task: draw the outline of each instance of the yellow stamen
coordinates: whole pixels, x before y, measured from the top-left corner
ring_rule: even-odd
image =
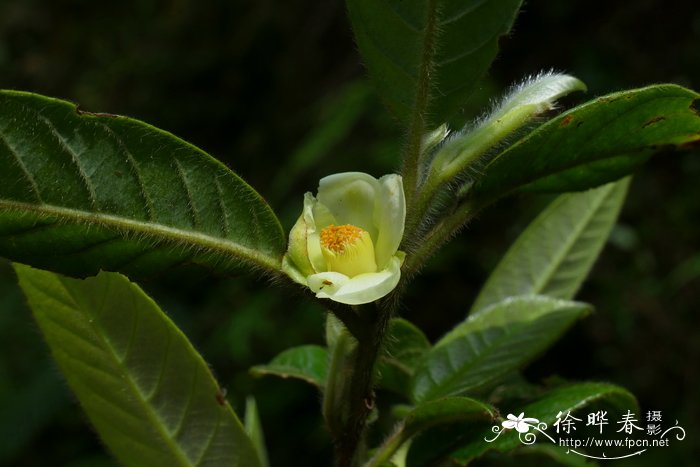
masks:
[[[322,246],[323,246],[336,253],[342,253],[345,249],[347,245],[353,243],[358,240],[364,231],[364,230],[349,224],[337,226],[332,224],[321,230],[320,237]]]
[[[320,237],[322,252],[327,264],[328,270],[341,273],[351,277],[362,273],[375,272],[377,268],[374,255],[374,245],[368,232],[353,225],[348,224],[338,226],[330,225],[320,231]]]

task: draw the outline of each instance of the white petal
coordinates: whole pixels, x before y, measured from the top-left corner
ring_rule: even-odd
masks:
[[[307,277],[308,286],[312,291],[316,293],[318,298],[329,298],[339,289],[351,279],[343,274],[335,272],[322,272],[320,273],[311,275]]]
[[[369,303],[382,298],[394,289],[400,280],[400,269],[402,262],[402,255],[396,255],[390,259],[387,266],[384,270],[374,273],[361,274],[351,278],[338,273],[331,272],[315,274],[308,277],[309,287],[316,293],[318,298],[329,298],[334,301],[345,304],[354,305]]]
[[[347,172],[332,175],[322,178],[319,183],[318,196],[318,201],[328,208],[339,224],[350,224],[361,228],[367,231],[375,243],[378,232],[374,220],[375,199],[381,195],[381,187],[378,180],[370,175],[359,172]]]
[[[382,269],[391,256],[397,251],[403,237],[406,212],[405,199],[402,182],[402,176],[392,174],[380,177],[381,194],[377,199],[374,214],[374,221],[378,228],[378,236],[375,243],[375,254],[378,269]]]
[[[502,426],[507,429],[512,429],[516,427],[517,422],[511,420],[507,420],[502,422]]]

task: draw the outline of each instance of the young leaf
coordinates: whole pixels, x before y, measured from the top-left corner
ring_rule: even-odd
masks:
[[[122,464],[129,466],[171,465],[176,466],[260,466],[260,462],[250,439],[226,400],[206,363],[181,332],[140,288],[119,274],[102,272],[96,277],[83,280],[74,279],[16,264],[19,281],[41,330],[66,379],[104,442]]]
[[[536,75],[513,87],[503,100],[486,116],[448,139],[436,154],[431,164],[432,168],[431,176],[442,181],[447,181],[456,176],[482,155],[540,114],[553,108],[556,100],[575,91],[586,91],[585,84],[572,76],[550,72]]]
[[[259,365],[250,369],[251,374],[258,376],[267,375],[275,375],[284,378],[293,378],[300,379],[316,386],[321,389],[325,386],[328,370],[328,350],[323,347],[315,345],[306,345],[288,349],[278,355],[268,365]]]
[[[383,466],[403,444],[413,438],[435,427],[458,424],[463,425],[466,421],[470,426],[488,424],[493,423],[496,413],[493,408],[479,401],[464,397],[447,397],[419,405],[408,414],[394,432],[377,451],[371,460],[367,463],[367,467]]]
[[[626,194],[630,180],[627,179],[584,192],[560,195],[527,228],[512,245],[489,278],[472,307],[472,314],[511,296],[540,294],[563,299],[572,299],[591,268],[616,220]]]
[[[83,112],[70,103],[29,93],[0,91],[0,255],[36,266],[77,276],[91,275],[102,269],[143,276],[186,261],[226,272],[243,264],[277,273],[286,242],[279,222],[265,201],[234,173],[202,151],[166,132],[129,118]]]
[[[380,377],[379,386],[404,396],[410,399],[410,381],[413,375],[416,365],[420,359],[430,347],[430,343],[421,330],[411,323],[403,319],[398,318],[391,321],[386,341],[386,347],[383,354],[378,361],[378,370]]]
[[[478,80],[486,71],[496,56],[499,39],[509,32],[522,1],[518,0],[487,1],[481,0],[392,0],[388,1],[368,0],[345,0],[359,49],[373,81],[383,99],[394,115],[408,126],[417,120],[426,119],[422,130],[429,129],[433,124],[444,122],[464,104]]]
[[[638,413],[638,407],[635,397],[625,389],[614,385],[603,383],[581,383],[562,387],[551,391],[538,400],[516,410],[524,413],[526,417],[535,418],[551,427],[560,411],[564,413],[569,412],[575,414],[577,410],[596,404],[604,404],[611,412],[609,418],[614,419],[613,413],[618,414],[625,413],[628,409]],[[493,439],[493,433],[491,429],[485,429],[470,443],[465,445],[451,455],[461,466],[489,450],[508,451],[522,445],[518,438],[517,434],[505,433],[492,442],[486,442],[485,438]]]
[[[484,168],[484,175],[471,193],[478,201],[487,202],[517,190],[533,190],[555,192],[582,190],[615,180],[627,174],[653,154],[667,151],[689,149],[700,144],[700,94],[675,85],[657,85],[640,89],[616,93],[596,99],[573,109],[546,123],[506,150]]]
[[[508,373],[522,367],[547,348],[569,328],[576,320],[590,311],[590,306],[583,303],[560,300],[541,296],[524,296],[506,299],[469,318],[443,337],[425,356],[417,368],[413,379],[412,392],[414,400],[422,402],[446,396],[464,394],[477,389],[484,389]]]

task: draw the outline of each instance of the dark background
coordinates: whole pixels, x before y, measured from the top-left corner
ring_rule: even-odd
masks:
[[[0,2],[0,87],[37,92],[78,102],[86,110],[130,115],[177,134],[224,161],[267,198],[288,229],[300,210],[303,192],[315,189],[318,178],[337,171],[360,170],[379,176],[397,169],[402,134],[370,88],[354,46],[342,1],[200,0],[93,2],[74,0],[4,0]],[[599,380],[621,384],[638,396],[643,410],[662,410],[666,425],[678,420],[688,433],[686,440],[618,465],[695,465],[700,441],[700,328],[698,316],[700,301],[700,152],[657,156],[637,173],[619,225],[578,298],[595,304],[598,312],[577,326],[526,373],[536,383],[556,374],[574,380]],[[290,300],[286,291],[243,277],[223,279],[172,274],[142,284],[186,332],[213,367],[239,412],[248,393],[257,397],[273,465],[329,465],[329,441],[320,421],[318,395],[303,383],[248,377],[247,367],[265,362],[289,346],[322,342],[323,309],[302,300]],[[512,35],[503,41],[500,57],[472,100],[465,105],[464,117],[476,115],[485,102],[525,75],[551,68],[572,73],[588,83],[590,96],[653,83],[672,82],[700,90],[700,8],[695,0],[582,1],[534,0],[526,3]],[[108,466],[114,463],[103,451],[51,360],[6,262],[0,262],[0,466]],[[547,202],[547,198],[530,196],[503,201],[472,224],[433,260],[406,298],[403,316],[419,324],[433,340],[462,319],[481,284],[509,244]]]

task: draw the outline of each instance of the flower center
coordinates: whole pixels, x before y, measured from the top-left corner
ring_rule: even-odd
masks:
[[[337,226],[332,224],[322,230],[320,236],[322,245],[336,253],[342,253],[345,249],[347,245],[356,242],[361,236],[364,230],[349,224]]]
[[[368,232],[358,227],[349,224],[336,226],[332,224],[321,230],[320,235],[323,256],[326,261],[328,270],[341,273],[351,277],[364,273],[376,272],[377,268],[375,259],[374,246],[371,238]]]

